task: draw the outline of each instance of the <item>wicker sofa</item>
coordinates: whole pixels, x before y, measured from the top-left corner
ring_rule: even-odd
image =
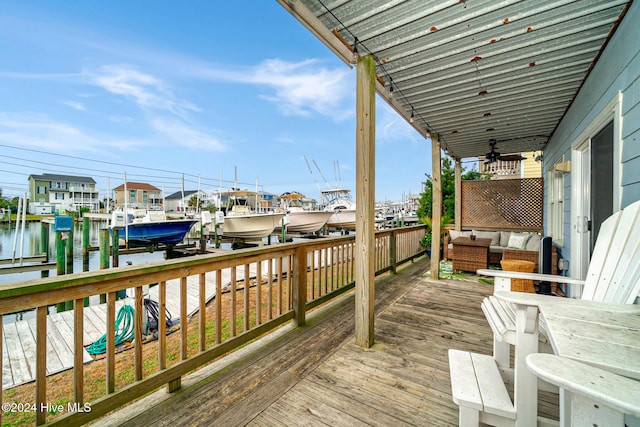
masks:
[[[467,237],[473,234],[478,238],[488,238],[492,240],[489,250],[489,264],[499,265],[501,260],[527,260],[535,263],[534,271],[538,271],[540,241],[541,237],[535,233],[520,233],[508,231],[487,231],[469,230],[463,231],[449,230],[444,238],[443,255],[443,260],[453,260],[455,256],[453,245],[451,241],[458,237]],[[558,255],[555,245],[552,245],[552,269],[551,274],[557,274],[557,263]]]

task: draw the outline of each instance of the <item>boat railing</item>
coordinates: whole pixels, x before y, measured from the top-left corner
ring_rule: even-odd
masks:
[[[349,235],[259,247],[157,262],[0,285],[0,315],[35,309],[36,345],[29,362],[35,369],[35,392],[32,419],[20,422],[78,425],[86,423],[166,385],[169,392],[179,389],[183,376],[289,322],[301,327],[305,322],[306,312],[354,288],[355,235]],[[72,403],[59,413],[51,413],[47,405],[51,398],[51,382],[47,380],[48,336],[48,307],[72,300],[73,365],[68,374],[73,378],[63,400]],[[421,225],[376,232],[375,270],[377,275],[395,270],[396,266],[425,254],[420,242],[426,228]],[[86,333],[88,329],[86,299],[100,294],[106,295],[104,356],[91,363],[104,363],[103,378],[85,380]],[[158,320],[157,340],[143,338],[143,297],[148,284],[157,286],[158,313],[165,313],[168,298],[179,300],[179,317],[182,327],[168,325]],[[120,347],[116,346],[116,315],[125,304],[133,308],[134,340]],[[8,372],[5,343],[3,341],[0,371],[4,377]],[[135,297],[117,301],[116,294],[126,289]],[[96,396],[90,386],[98,381],[106,387]],[[12,413],[5,412],[0,420],[11,422]],[[157,350],[143,352],[144,346],[156,346]]]

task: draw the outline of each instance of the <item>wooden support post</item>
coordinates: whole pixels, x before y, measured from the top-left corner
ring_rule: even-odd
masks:
[[[56,232],[56,259],[57,275],[60,276],[65,274],[65,241],[61,237],[61,232]]]
[[[109,230],[105,228],[100,229],[99,239],[100,257],[100,269],[105,269],[109,268]]]
[[[442,188],[441,165],[441,145],[437,134],[431,133],[432,149],[432,233],[431,256],[431,263],[430,267],[432,279],[439,280],[440,249],[441,241],[442,203]]]
[[[83,267],[83,271],[89,271],[89,253],[90,227],[90,217],[83,217],[82,228],[82,251]]]
[[[114,268],[119,266],[119,229],[117,228],[113,228],[112,231],[112,265]]]
[[[100,229],[99,237],[100,259],[100,269],[105,269],[109,268],[109,230],[105,228]],[[106,295],[101,293],[100,298],[100,303],[106,303]]]
[[[45,222],[41,222],[40,245],[40,253],[45,255],[45,259],[42,263],[49,263],[49,229],[50,231],[49,223]],[[49,277],[49,270],[41,270],[41,277]]]
[[[74,242],[74,232],[73,230],[74,226],[72,225],[71,229],[68,233],[68,237],[66,241],[66,274],[73,274],[73,266],[74,250],[73,246]]]
[[[455,179],[454,199],[454,203],[455,219],[454,217],[455,225],[455,230],[461,231],[461,195],[462,178],[461,176],[462,172],[461,163],[460,159],[455,159],[454,177]]]
[[[375,273],[375,144],[375,92],[376,72],[375,59],[370,55],[362,58],[357,62],[356,95],[356,168],[357,172],[356,187],[356,200],[358,201],[356,209],[355,270],[355,290],[356,294],[355,309],[355,336],[357,345],[364,348],[370,348],[374,342]]]

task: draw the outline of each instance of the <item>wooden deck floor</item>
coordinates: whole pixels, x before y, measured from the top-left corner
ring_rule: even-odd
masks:
[[[95,425],[161,425],[222,426],[341,425],[349,426],[366,425],[403,425],[438,426],[457,425],[457,408],[451,398],[447,350],[454,347],[491,355],[491,332],[480,308],[481,299],[492,292],[492,286],[464,281],[431,281],[424,274],[429,266],[423,258],[397,274],[376,281],[376,300],[375,345],[369,350],[354,345],[354,299],[351,294],[309,319],[307,327],[280,332],[269,338],[269,344],[254,351],[250,347],[224,361],[220,361],[184,380],[182,389],[171,395],[162,390],[98,421]],[[544,403],[541,407],[544,415],[557,418],[557,405]]]

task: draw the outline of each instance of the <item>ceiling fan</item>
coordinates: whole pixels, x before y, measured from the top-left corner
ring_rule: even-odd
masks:
[[[512,154],[502,155],[496,151],[496,147],[497,141],[492,139],[488,142],[491,148],[490,152],[485,155],[484,163],[487,164],[496,162],[497,160],[506,161],[516,161],[525,159],[526,158],[519,154]]]

